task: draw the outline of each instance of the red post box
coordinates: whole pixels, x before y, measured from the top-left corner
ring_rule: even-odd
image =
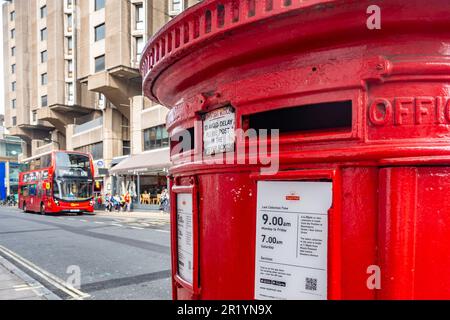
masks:
[[[447,28],[450,6],[446,1],[385,1],[376,6],[370,1],[318,0],[206,0],[182,13],[156,34],[146,47],[141,64],[144,92],[150,99],[171,108],[166,124],[171,136],[171,155],[174,165],[171,170],[173,293],[175,299],[450,299],[450,144],[450,34]]]

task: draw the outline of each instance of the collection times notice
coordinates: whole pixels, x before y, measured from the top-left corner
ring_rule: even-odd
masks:
[[[327,299],[328,212],[332,204],[332,182],[264,181],[260,181],[258,185],[256,246],[255,279],[255,299],[275,299],[306,300]]]

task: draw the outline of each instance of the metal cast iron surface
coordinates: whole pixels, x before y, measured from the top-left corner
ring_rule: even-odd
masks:
[[[145,95],[171,109],[167,121],[168,130],[172,135],[182,129],[192,128],[201,115],[229,103],[236,109],[236,126],[245,128],[245,118],[260,112],[307,105],[345,101],[352,102],[351,123],[345,128],[337,130],[303,131],[281,134],[279,154],[283,178],[288,178],[291,172],[310,174],[312,180],[333,177],[333,217],[330,224],[329,273],[328,295],[330,299],[375,299],[450,298],[450,276],[447,271],[450,264],[450,202],[447,195],[450,191],[450,33],[449,29],[450,5],[449,1],[383,1],[378,4],[381,9],[381,30],[369,30],[366,25],[368,7],[373,1],[257,0],[253,1],[207,0],[186,11],[166,25],[147,45],[141,63]],[[171,156],[175,166],[171,170],[174,186],[191,187],[197,200],[198,220],[197,269],[199,289],[194,290],[173,279],[174,299],[252,299],[254,294],[256,207],[256,178],[259,168],[254,165],[205,165],[190,158],[193,153],[202,154],[202,126],[196,125],[195,149],[191,153]],[[366,284],[369,265],[380,265],[382,279],[381,290],[369,290]],[[172,251],[176,246],[176,237],[172,236]],[[317,121],[327,116],[321,113]],[[172,211],[172,223],[177,214]],[[174,250],[172,264],[176,266]]]

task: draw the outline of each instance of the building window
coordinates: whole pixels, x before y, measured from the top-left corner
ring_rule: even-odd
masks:
[[[16,91],[16,81],[15,81],[11,83],[11,89],[13,92]]]
[[[136,37],[136,59],[139,60],[140,60],[142,51],[143,51],[144,47],[144,42],[143,37]]]
[[[181,13],[184,9],[184,1],[182,0],[169,0],[169,15],[171,16],[175,16]]]
[[[68,32],[71,32],[72,31],[73,23],[73,18],[72,14],[67,14],[67,26]]]
[[[48,105],[48,99],[47,95],[45,95],[41,97],[41,107],[47,107]]]
[[[14,65],[11,65],[11,73],[14,74],[15,74],[16,70],[16,64],[12,64]]]
[[[17,124],[17,117],[15,116],[13,117],[12,118],[12,126],[16,126]]]
[[[12,109],[16,109],[16,99],[13,99],[11,102],[11,107]]]
[[[68,102],[74,102],[74,87],[73,83],[67,83],[67,96]]]
[[[47,39],[47,28],[44,28],[40,30],[40,40],[42,41],[46,41]]]
[[[16,48],[17,47],[12,47],[11,50],[11,56],[15,57],[13,56],[15,56]]]
[[[144,151],[157,149],[170,146],[169,145],[169,136],[167,131],[164,125],[161,125],[144,130],[143,135],[144,133]]]
[[[43,50],[40,54],[40,57],[41,63],[46,63],[48,60],[48,53],[46,49],[44,52]]]
[[[14,21],[16,16],[15,10],[14,12],[13,10],[10,14],[10,21]]]
[[[32,121],[33,123],[37,122],[37,111],[35,110],[33,111],[32,112]]]
[[[41,73],[41,85],[47,85],[48,83],[48,78],[47,73],[43,73],[42,75]]]
[[[74,69],[73,64],[73,60],[67,60],[67,65],[68,77],[71,78],[73,77],[73,73]]]
[[[14,39],[15,37],[15,29],[12,29],[11,32],[11,39]]]
[[[70,35],[70,37],[67,37],[67,43],[68,53],[69,55],[72,54],[73,46],[73,39]]]
[[[95,41],[99,41],[104,39],[105,37],[105,23],[99,25],[94,28],[95,30]]]
[[[131,146],[130,141],[123,141],[123,156],[126,156],[131,155]]]
[[[66,5],[68,9],[72,9],[73,1],[71,0],[66,0]]]
[[[135,5],[136,26],[136,30],[144,30],[144,8],[142,3],[140,3]]]
[[[103,55],[95,58],[95,72],[99,72],[105,70],[105,55]]]
[[[95,11],[97,11],[104,8],[105,6],[105,0],[95,0]]]
[[[40,18],[42,19],[46,17],[47,17],[47,6],[45,5],[41,7],[40,10]]]
[[[75,151],[85,153],[91,154],[94,160],[104,159],[103,158],[103,142],[98,142],[100,143],[97,143],[85,146],[78,148],[75,149]]]

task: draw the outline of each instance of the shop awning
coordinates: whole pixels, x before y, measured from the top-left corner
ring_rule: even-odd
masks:
[[[118,164],[109,170],[110,174],[117,175],[126,175],[143,174],[151,172],[165,171],[171,167],[170,156],[170,152],[168,147],[163,149],[155,150],[140,154],[130,156],[130,157],[122,161]]]

